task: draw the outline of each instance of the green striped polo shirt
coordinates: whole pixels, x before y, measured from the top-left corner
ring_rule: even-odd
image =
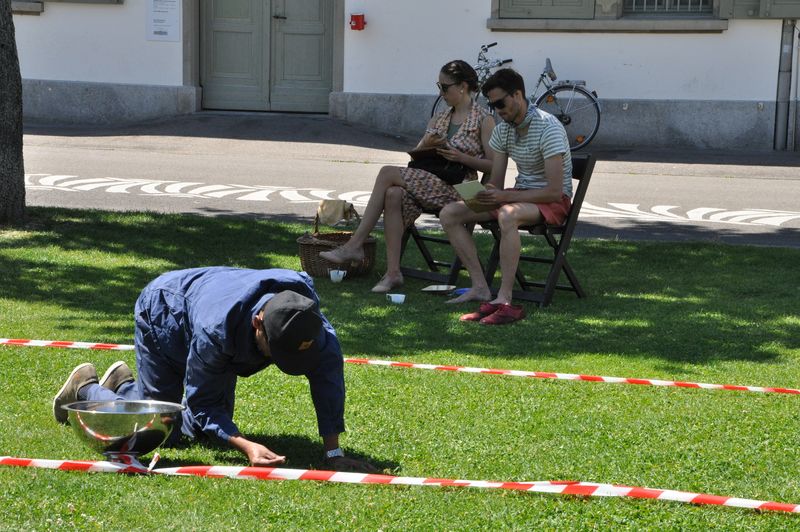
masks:
[[[489,144],[492,149],[499,153],[506,153],[516,164],[519,172],[514,189],[540,189],[546,186],[544,159],[563,153],[563,193],[572,197],[572,163],[568,139],[564,128],[557,118],[535,107],[532,112],[533,117],[527,132],[518,139],[512,124],[501,122],[494,128]]]

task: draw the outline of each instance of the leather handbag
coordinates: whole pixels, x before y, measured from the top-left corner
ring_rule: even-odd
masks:
[[[446,183],[450,185],[461,183],[466,177],[470,170],[468,167],[460,163],[448,160],[432,150],[424,150],[428,152],[421,156],[415,154],[424,152],[421,150],[418,152],[413,152],[412,159],[408,164],[408,168],[420,169],[426,171],[435,175]]]

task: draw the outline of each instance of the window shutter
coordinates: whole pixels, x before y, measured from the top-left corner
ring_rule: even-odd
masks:
[[[760,16],[763,18],[776,18],[780,19],[789,18],[800,18],[800,0],[761,0]]]
[[[594,0],[500,0],[499,13],[500,18],[558,19],[592,19],[594,15]]]
[[[733,16],[737,18],[767,18],[771,19],[800,18],[800,0],[734,0]]]

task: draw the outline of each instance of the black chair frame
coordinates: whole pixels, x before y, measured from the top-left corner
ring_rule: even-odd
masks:
[[[401,257],[404,256],[409,239],[413,240],[420,252],[429,270],[401,266],[401,271],[405,277],[421,279],[444,285],[455,285],[457,279],[462,266],[460,259],[453,252],[453,257],[449,262],[435,258],[426,243],[445,245],[450,249],[450,244],[447,237],[425,234],[418,229],[414,223],[406,229],[402,240]],[[471,234],[475,224],[471,224],[466,227]],[[438,216],[438,212],[428,212],[424,213]]]

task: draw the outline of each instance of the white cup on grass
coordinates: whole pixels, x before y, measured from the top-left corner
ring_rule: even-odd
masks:
[[[405,300],[406,295],[404,294],[393,294],[389,293],[391,294],[386,294],[387,301],[388,301],[394,304],[403,304]]]
[[[345,278],[347,271],[345,270],[332,269],[328,271],[332,282],[337,283],[341,282]]]

